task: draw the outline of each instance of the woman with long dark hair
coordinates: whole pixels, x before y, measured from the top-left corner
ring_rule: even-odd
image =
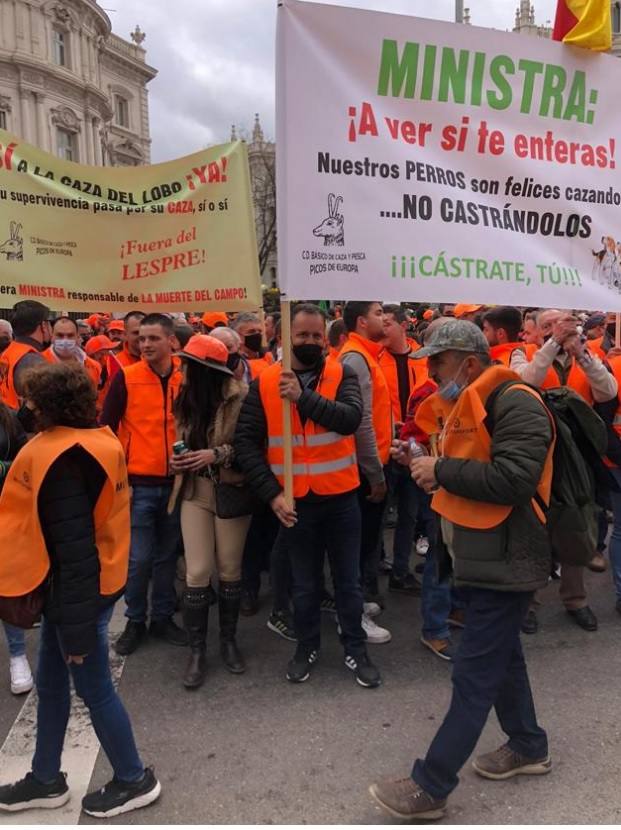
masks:
[[[222,342],[207,335],[194,335],[179,354],[183,364],[184,381],[175,405],[178,440],[170,467],[177,475],[171,499],[170,510],[181,497],[181,524],[186,560],[186,588],[183,598],[183,619],[188,634],[191,653],[183,681],[187,689],[197,688],[204,682],[206,671],[206,647],[209,607],[216,599],[211,583],[213,576],[217,574],[221,654],[226,668],[233,673],[242,673],[246,667],[235,641],[241,594],[241,566],[244,544],[250,522],[250,515],[236,518],[219,518],[216,508],[216,483],[235,485],[243,484],[243,476],[233,468],[234,456],[232,445],[238,416],[248,388],[232,376],[236,355],[230,355]]]

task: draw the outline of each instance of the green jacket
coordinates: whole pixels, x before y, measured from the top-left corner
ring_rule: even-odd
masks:
[[[506,520],[490,530],[477,530],[454,524],[445,529],[445,541],[453,558],[453,577],[456,585],[507,591],[533,591],[547,584],[551,566],[551,551],[546,527],[539,521],[531,503],[539,482],[552,436],[552,429],[547,411],[537,398],[524,390],[510,388],[494,400],[492,413],[493,429],[490,462],[455,458],[439,458],[435,470],[438,483],[450,493],[476,501],[515,506]]]

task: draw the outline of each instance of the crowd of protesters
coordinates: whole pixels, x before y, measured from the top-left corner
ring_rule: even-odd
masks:
[[[160,783],[139,757],[128,716],[112,684],[107,655],[108,625],[114,604],[123,595],[126,623],[113,648],[126,658],[150,638],[188,649],[182,685],[194,691],[206,682],[208,629],[215,605],[221,662],[234,675],[246,671],[238,616],[253,616],[265,600],[263,572],[268,572],[272,603],[267,628],[296,645],[283,674],[291,683],[303,683],[319,668],[321,613],[333,614],[347,668],[362,688],[378,688],[383,678],[367,646],[390,642],[393,633],[378,623],[393,593],[419,599],[421,645],[437,658],[454,663],[451,708],[424,758],[417,760],[409,777],[373,784],[371,794],[392,816],[439,819],[493,707],[509,742],[473,762],[478,774],[496,780],[551,770],[546,732],[538,724],[519,636],[539,631],[537,592],[555,579],[570,621],[590,633],[598,629],[584,584],[584,570],[612,573],[617,612],[621,613],[621,357],[615,315],[465,304],[411,307],[354,301],[328,309],[304,302],[291,310],[291,344],[283,344],[280,313],[177,315],[131,311],[121,320],[100,313],[81,320],[23,300],[0,325],[0,596],[17,598],[41,587],[43,619],[36,683],[39,695],[37,745],[31,772],[15,785],[0,787],[0,810],[61,806],[70,794],[59,764],[69,711],[69,673],[86,705],[115,775],[110,784],[82,802],[86,813],[104,818],[149,804],[160,795]],[[559,463],[559,429],[546,394],[564,389],[590,413],[608,441],[598,456],[609,477],[587,475],[597,533],[592,546],[585,531],[584,556],[571,559],[555,548],[547,522]],[[22,695],[34,686],[22,628],[4,623],[9,648],[11,692]],[[293,501],[284,496],[286,429],[282,401],[291,402]],[[283,345],[291,349],[291,371],[282,366]],[[457,647],[450,632],[463,629]]]

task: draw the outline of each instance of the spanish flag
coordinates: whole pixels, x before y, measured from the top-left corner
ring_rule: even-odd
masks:
[[[612,44],[611,6],[610,0],[558,0],[555,22],[553,33],[553,39],[576,46],[597,51],[606,51],[610,49]]]

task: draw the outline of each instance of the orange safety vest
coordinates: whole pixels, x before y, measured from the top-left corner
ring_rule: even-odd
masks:
[[[606,359],[606,354],[602,347],[604,336],[591,340],[587,340],[585,345],[592,353],[598,357],[603,361]]]
[[[303,426],[296,406],[292,406],[293,471],[294,479],[294,498],[302,498],[311,491],[319,495],[337,495],[354,490],[360,485],[354,435],[345,436],[328,430],[308,418]],[[259,377],[259,391],[267,422],[268,440],[268,462],[280,485],[284,487],[283,405],[279,392],[279,385],[282,369],[280,363],[266,369]],[[335,361],[325,363],[315,391],[320,395],[334,402],[343,376],[343,366]]]
[[[496,361],[509,368],[514,351],[519,350],[527,354],[526,349],[526,344],[519,342],[511,342],[513,343],[499,344],[490,348],[490,356],[492,361]]]
[[[100,565],[100,593],[107,596],[117,594],[125,585],[127,580],[130,534],[129,491],[126,466],[121,446],[109,428],[81,429],[54,427],[36,435],[18,454],[9,471],[0,498],[0,595],[11,597],[24,595],[41,585],[50,568],[50,561],[40,521],[38,509],[38,495],[48,470],[60,455],[78,444],[100,464],[106,474],[106,480],[94,510],[95,536]]]
[[[34,347],[13,341],[9,345],[0,356],[0,400],[8,406],[18,410],[20,402],[14,385],[14,372],[16,367],[19,362],[26,354],[33,353],[38,353]]]
[[[380,365],[378,361],[382,350],[381,345],[372,342],[355,333],[350,333],[341,351],[339,358],[348,353],[355,352],[361,355],[366,362],[370,372],[372,391],[372,419],[379,457],[383,465],[387,464],[389,459],[393,428],[392,417],[392,408],[389,388]]]
[[[401,405],[399,393],[399,385],[396,358],[385,348],[381,353],[378,361],[388,385],[390,396],[394,422],[403,422],[404,418],[401,411]],[[408,377],[409,381],[408,394],[408,400],[417,383],[417,361],[411,358],[411,351],[408,357]]]
[[[96,389],[98,388],[101,372],[101,367],[97,362],[86,356],[83,364],[76,360],[75,365],[83,368],[93,383]],[[61,362],[51,347],[42,352],[42,356],[50,363],[59,363]]]
[[[592,406],[594,401],[589,380],[581,367],[577,364],[576,360],[572,358],[572,363],[571,368],[567,377],[566,385],[580,395]],[[554,364],[549,369],[540,388],[545,389],[559,388],[563,385]]]
[[[248,363],[252,381],[258,377],[269,367],[274,364],[274,360],[273,356],[270,352],[266,352],[266,354],[260,358],[248,360]]]
[[[327,354],[326,360],[329,362],[338,362],[339,354],[340,356],[341,349],[336,347],[329,347],[328,356]]]
[[[408,337],[407,342],[412,352],[414,352],[418,351],[421,347],[421,346],[417,341],[412,338]]]
[[[439,447],[441,457],[478,460],[487,463],[491,462],[491,437],[484,424],[487,417],[486,402],[489,396],[499,385],[510,380],[520,380],[516,373],[501,366],[492,366],[481,374],[473,383],[466,387],[456,402],[444,401],[437,392],[421,404],[415,419],[418,426],[429,434],[440,433]],[[513,509],[513,505],[503,505],[487,503],[454,495],[441,487],[432,498],[432,509],[454,524],[480,530],[493,528],[504,522]],[[549,505],[553,470],[552,459],[554,444],[553,440],[548,450],[537,493],[544,504]],[[541,521],[545,521],[545,517],[537,502],[533,498],[532,505]],[[525,390],[537,397],[537,392],[524,384],[516,388]]]
[[[115,357],[119,363],[123,368],[133,365],[141,361],[141,358],[133,356],[128,350],[126,345],[124,345],[120,352],[116,353]]]
[[[163,389],[160,377],[142,360],[123,369],[127,393],[127,406],[120,423],[119,438],[124,446],[129,475],[168,477],[169,473],[169,460],[176,437],[175,422],[173,411],[173,404],[179,390],[182,378],[179,359],[175,357],[173,361],[173,370],[168,380],[166,400],[164,398]]]

